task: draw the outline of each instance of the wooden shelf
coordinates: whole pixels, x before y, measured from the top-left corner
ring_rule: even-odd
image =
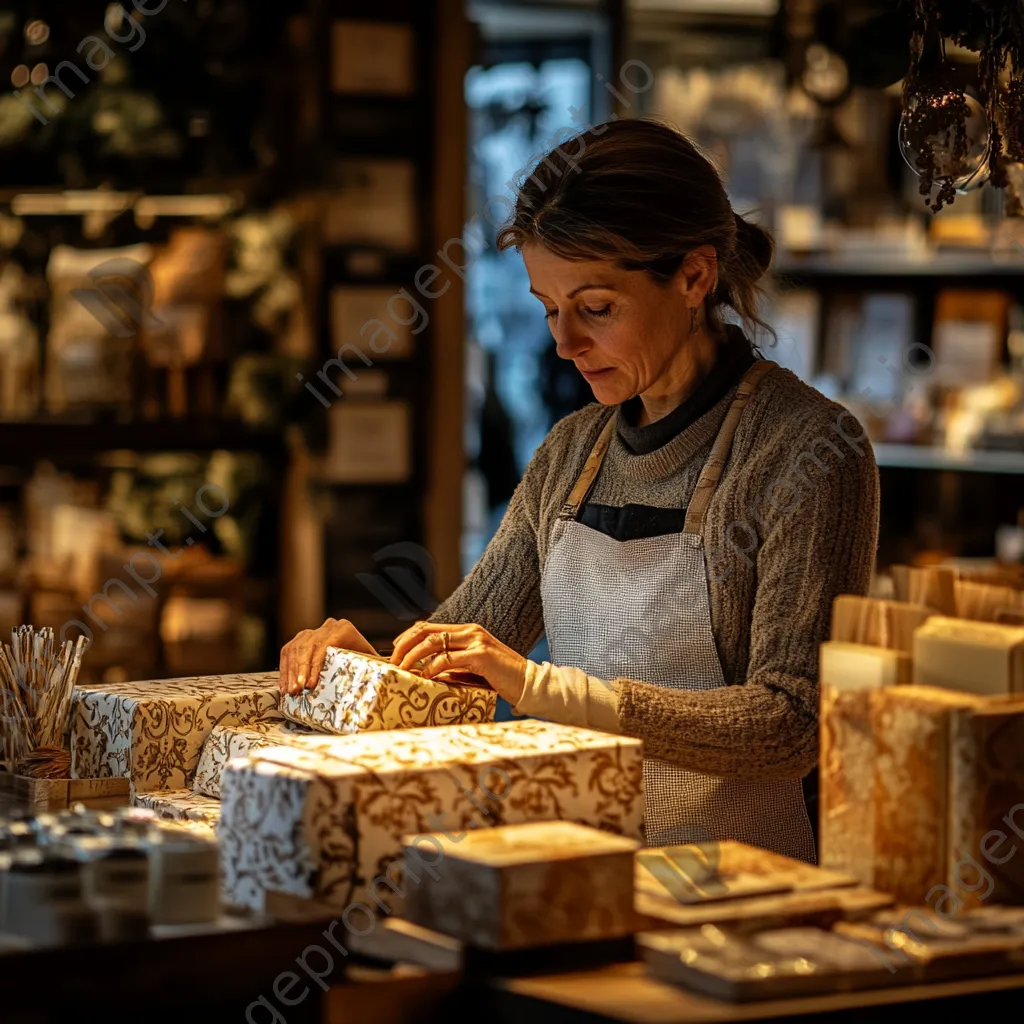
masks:
[[[284,430],[255,430],[240,422],[187,419],[179,421],[147,421],[122,423],[114,421],[79,422],[55,420],[15,421],[0,422],[0,449],[7,464],[47,455],[90,453],[119,450],[144,451],[256,451],[272,455],[285,452]]]
[[[1024,277],[1024,249],[995,256],[985,253],[965,253],[942,252],[922,257],[883,252],[871,253],[821,253],[803,257],[787,256],[779,260],[772,269],[775,276],[784,279],[799,279],[861,277],[869,278],[888,277],[902,278],[967,277]]]
[[[973,450],[962,453],[953,452],[941,447],[878,442],[872,445],[878,466],[882,468],[901,468],[943,471],[968,472],[1014,475],[1024,475],[1024,452],[989,450]]]

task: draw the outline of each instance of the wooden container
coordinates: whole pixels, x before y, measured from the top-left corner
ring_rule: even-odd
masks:
[[[101,809],[126,806],[130,803],[129,782],[128,778],[39,779],[0,771],[0,805],[20,805],[35,813],[59,811],[79,802],[90,808]]]

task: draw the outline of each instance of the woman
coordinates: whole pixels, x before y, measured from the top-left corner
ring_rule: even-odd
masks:
[[[866,593],[877,542],[878,469],[854,418],[789,372],[757,357],[742,329],[723,322],[724,309],[758,327],[756,283],[771,262],[772,244],[767,233],[734,213],[715,169],[684,135],[652,121],[624,120],[585,131],[573,142],[571,160],[557,149],[544,158],[518,194],[512,222],[499,234],[500,247],[518,247],[562,358],[573,361],[598,401],[558,422],[535,452],[498,531],[470,575],[430,618],[397,637],[391,661],[407,668],[422,660],[427,677],[452,667],[482,674],[520,713],[642,738],[645,750],[646,840],[651,845],[734,838],[812,862],[816,853],[800,782],[817,764],[818,646],[828,635],[831,604],[838,593]],[[312,685],[327,645],[372,650],[348,622],[333,621],[299,636],[282,651],[282,687]],[[553,663],[533,664],[524,657],[546,633]]]

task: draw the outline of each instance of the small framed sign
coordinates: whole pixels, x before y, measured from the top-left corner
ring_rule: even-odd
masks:
[[[338,286],[331,291],[330,308],[332,347],[339,350],[346,345],[355,345],[375,361],[405,358],[413,355],[413,331],[417,326],[417,309],[394,287],[384,286],[362,287]]]
[[[338,94],[371,94],[393,96],[408,96],[414,92],[414,38],[411,24],[340,19],[333,21],[331,28],[331,90]]]
[[[324,479],[338,483],[403,483],[411,477],[411,411],[408,403],[400,400],[355,400],[338,402],[331,408],[329,445],[323,468]]]

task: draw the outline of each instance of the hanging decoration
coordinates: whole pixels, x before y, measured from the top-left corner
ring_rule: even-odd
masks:
[[[911,41],[911,63],[902,87],[902,112],[899,128],[899,145],[905,160],[920,177],[920,192],[934,213],[953,203],[955,197],[988,182],[1007,193],[1007,214],[1024,215],[1024,197],[1017,188],[1024,178],[1024,4],[1005,0],[914,0],[914,23]],[[946,40],[979,54],[976,85],[965,81],[963,71],[946,58]]]

